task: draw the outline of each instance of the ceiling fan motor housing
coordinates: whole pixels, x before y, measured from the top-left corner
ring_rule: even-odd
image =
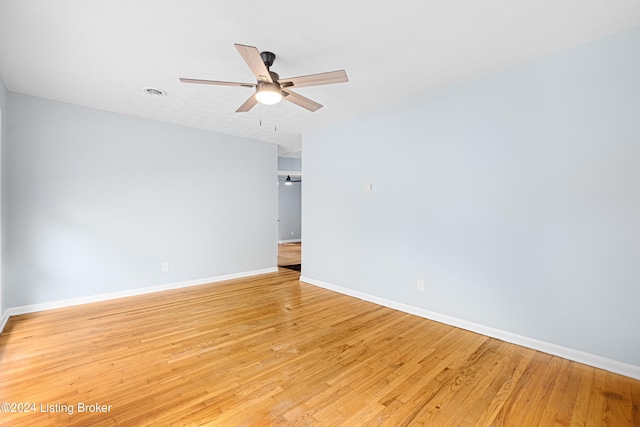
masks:
[[[267,67],[268,68],[272,66],[276,58],[276,56],[273,52],[265,51],[260,53],[262,60]]]
[[[281,88],[280,84],[274,81],[273,83],[266,82],[262,81],[258,81],[258,82],[256,86],[256,92],[268,91],[275,92],[279,92]]]
[[[269,72],[269,73],[273,82],[278,82],[279,78],[280,78],[278,73],[270,71]]]

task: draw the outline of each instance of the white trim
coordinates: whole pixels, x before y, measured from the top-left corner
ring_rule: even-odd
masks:
[[[277,267],[251,271],[186,281],[133,289],[109,293],[69,299],[57,301],[13,307],[8,309],[8,315],[10,316],[41,311],[66,307],[121,298],[182,288],[247,277],[276,272],[278,271]]]
[[[288,240],[279,240],[278,243],[279,244],[293,243],[297,243],[301,242],[301,239],[292,239]]]
[[[0,319],[0,334],[2,333],[7,322],[10,316],[7,310],[3,314],[2,312],[2,316]]]
[[[495,338],[508,342],[581,363],[636,379],[640,379],[640,366],[633,365],[577,350],[528,337],[450,316],[368,294],[328,283],[301,275],[299,280],[303,282],[377,304],[411,314]]]

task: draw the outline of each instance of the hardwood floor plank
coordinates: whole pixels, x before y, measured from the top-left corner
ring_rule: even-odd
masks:
[[[512,372],[519,359],[514,351],[509,351],[516,347],[495,339],[491,339],[486,342],[467,360],[463,366],[458,368],[458,376],[454,379],[455,383],[451,386],[453,390],[459,389],[454,395],[439,405],[438,420],[442,425],[468,426],[474,426],[478,424],[482,415],[491,402],[497,395],[503,385],[510,377],[504,374]]]
[[[640,427],[640,381],[635,381],[630,384],[631,388],[632,400],[633,424],[634,427]]]
[[[290,265],[301,264],[301,243],[284,243],[278,245],[278,266],[285,266]]]
[[[552,384],[550,384],[551,390],[548,401],[540,419],[540,425],[559,426],[570,425],[571,413],[577,396],[579,384],[578,378],[572,376],[572,362],[568,360],[564,360],[560,359],[557,374]]]
[[[507,353],[502,359],[504,364],[496,366],[495,374],[487,374],[492,377],[492,381],[489,387],[490,392],[485,394],[486,399],[483,404],[477,405],[482,411],[475,419],[475,414],[467,413],[465,417],[461,422],[460,426],[474,426],[481,427],[493,425],[497,417],[507,400],[512,394],[521,377],[535,355],[535,352],[507,343],[503,343]]]
[[[339,294],[299,282],[297,272],[284,269],[274,274],[11,317],[0,339],[0,401],[76,405],[80,402],[112,405],[108,413],[49,412],[0,414],[0,424],[23,426],[70,425],[76,426],[239,425],[271,426],[352,425],[522,426],[537,425],[639,425],[640,382]]]
[[[596,369],[591,367],[577,364],[574,369],[574,377],[576,381],[580,381],[579,391],[573,406],[573,412],[571,416],[571,426],[584,426],[588,425],[587,417],[594,379]]]
[[[543,353],[537,352],[524,372],[514,390],[496,419],[497,425],[539,425],[547,407],[554,381],[557,376],[561,366],[561,359]]]
[[[619,375],[607,375],[606,377],[604,394],[607,400],[605,416],[605,425],[632,425],[633,421],[633,407],[631,393],[631,384]]]

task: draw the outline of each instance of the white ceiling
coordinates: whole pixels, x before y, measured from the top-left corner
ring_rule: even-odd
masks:
[[[640,1],[634,0],[410,0],[396,2],[372,0],[259,1],[165,0],[0,0],[0,76],[10,91],[217,132],[279,143],[281,155],[298,156],[303,132],[447,85],[640,24]],[[178,77],[249,82],[256,81],[232,44],[248,44],[277,54],[272,70],[285,77],[345,69],[350,79],[349,83],[297,89],[298,93],[325,105],[315,114],[284,101],[275,107],[257,106],[249,113],[234,113],[253,91],[247,88],[181,84]],[[167,97],[151,97],[142,90],[147,86],[167,91]]]

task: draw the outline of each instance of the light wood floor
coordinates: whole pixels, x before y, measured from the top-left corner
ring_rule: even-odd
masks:
[[[287,243],[283,244],[278,244],[278,266],[283,266],[290,265],[301,264],[301,243]]]
[[[198,425],[238,426],[243,425],[394,426],[640,426],[640,381],[624,377],[424,319],[298,282],[298,273],[284,269],[278,273],[244,279],[12,317],[0,338],[0,402],[37,403],[36,413],[0,413],[0,424],[13,426],[68,425],[85,426],[138,425],[163,426]],[[107,413],[77,413],[77,403],[111,405]],[[67,404],[75,413],[40,412],[40,405]]]

